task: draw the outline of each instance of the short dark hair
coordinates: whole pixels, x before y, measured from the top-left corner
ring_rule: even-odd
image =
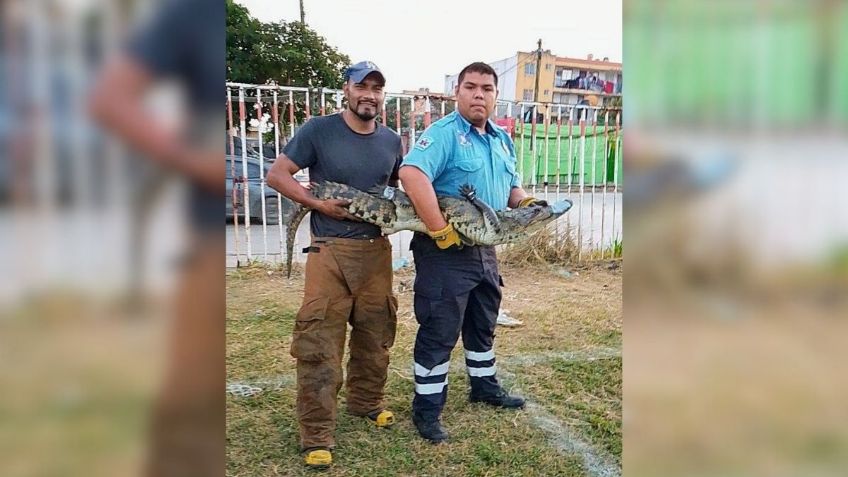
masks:
[[[489,65],[485,63],[481,62],[475,62],[468,65],[461,70],[459,74],[457,84],[461,85],[464,78],[465,74],[471,72],[475,72],[480,74],[484,74],[493,75],[495,82],[496,88],[498,84],[498,77],[494,69]]]

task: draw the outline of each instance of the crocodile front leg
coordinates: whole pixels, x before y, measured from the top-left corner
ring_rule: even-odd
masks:
[[[463,184],[459,189],[460,194],[474,205],[483,215],[487,223],[487,228],[491,228],[495,234],[499,234],[501,230],[500,222],[494,210],[487,204],[476,196],[476,191],[474,187],[469,184]]]

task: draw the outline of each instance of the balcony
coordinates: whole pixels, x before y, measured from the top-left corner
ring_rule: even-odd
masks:
[[[621,91],[622,83],[608,82],[601,80],[593,85],[586,84],[578,79],[566,80],[556,79],[554,86],[555,90],[560,93],[581,94],[593,94],[603,96],[616,96],[621,95]]]

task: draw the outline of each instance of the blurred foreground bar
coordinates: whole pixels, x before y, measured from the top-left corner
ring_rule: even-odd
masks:
[[[0,384],[5,391],[0,401],[0,476],[201,475],[181,465],[180,456],[170,456],[165,465],[156,463],[164,416],[188,434],[200,428],[220,445],[191,450],[193,461],[204,459],[223,474],[223,335],[224,297],[223,200],[210,205],[222,209],[220,239],[212,232],[199,241],[186,198],[194,185],[178,173],[152,162],[107,128],[102,130],[89,115],[89,99],[105,61],[126,50],[127,37],[139,34],[175,2],[143,0],[98,1],[5,0],[0,7],[0,233]],[[176,130],[199,123],[224,139],[224,40],[223,1],[192,0],[198,18],[211,15],[220,20],[220,30],[196,54],[218,59],[221,74],[204,79],[221,87],[220,114],[214,116],[191,101],[191,88],[204,86],[155,75],[153,87],[144,93],[144,102],[161,128]],[[186,389],[202,380],[219,379],[220,393],[209,394],[209,387],[196,386],[191,410]],[[185,320],[185,302],[189,294],[207,320]],[[180,329],[195,337],[175,344]],[[172,385],[180,374],[185,386]],[[223,150],[221,146],[221,180],[223,185]],[[188,22],[181,27],[189,31],[196,26]],[[197,258],[215,256],[218,262]],[[212,348],[209,337],[220,340]],[[198,356],[217,357],[203,362]]]
[[[625,84],[625,225],[628,235],[625,275],[625,375],[624,465],[628,476],[838,476],[848,468],[848,384],[846,376],[848,323],[848,195],[845,191],[848,177],[848,8],[845,1],[692,1],[626,0],[624,24]]]

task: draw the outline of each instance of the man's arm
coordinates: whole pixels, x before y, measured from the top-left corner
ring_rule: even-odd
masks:
[[[223,192],[225,185],[220,150],[201,150],[191,145],[174,131],[164,128],[144,106],[143,101],[144,95],[154,83],[155,79],[152,73],[140,63],[127,55],[121,55],[107,65],[96,81],[93,92],[88,101],[89,110],[97,122],[161,165],[179,171],[208,189]]]
[[[512,187],[510,193],[508,201],[508,206],[511,208],[517,208],[522,200],[528,197],[528,195],[524,189],[520,187]]]
[[[352,220],[359,221],[359,219],[351,215],[346,208],[350,201],[334,199],[322,200],[316,198],[304,187],[299,184],[293,177],[301,168],[284,154],[281,154],[273,164],[267,175],[266,181],[268,185],[286,197],[323,214],[339,220]]]
[[[435,231],[442,230],[448,225],[441,213],[436,195],[432,185],[427,176],[421,170],[414,166],[406,165],[400,168],[399,173],[400,181],[402,182],[404,190],[409,197],[418,216],[419,216],[430,231]]]
[[[513,209],[515,208],[535,206],[547,206],[549,202],[528,195],[524,189],[519,186],[513,186],[510,192],[510,196],[508,200],[508,206]]]
[[[440,249],[448,249],[453,246],[461,246],[462,242],[458,234],[451,224],[446,221],[442,215],[435,192],[427,175],[415,166],[407,165],[400,168],[399,174],[405,190],[412,203],[417,215],[421,218],[428,230],[428,233]]]
[[[461,246],[462,242],[456,230],[445,219],[442,215],[434,189],[431,182],[431,177],[436,177],[444,170],[447,154],[445,142],[435,143],[434,138],[425,132],[406,157],[399,171],[399,176],[406,192],[410,199],[417,214],[422,220],[428,230],[428,234],[440,249],[448,249],[454,246]]]

